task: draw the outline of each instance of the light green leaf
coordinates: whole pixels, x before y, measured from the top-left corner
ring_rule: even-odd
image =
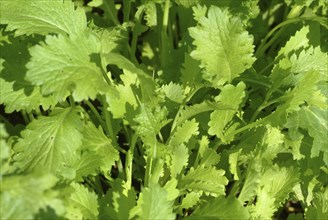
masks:
[[[198,124],[195,119],[193,119],[191,120],[185,121],[182,125],[177,128],[172,137],[169,144],[173,146],[177,146],[183,143],[187,143],[193,135],[194,136],[195,136],[199,134],[198,129]]]
[[[228,85],[224,86],[220,94],[215,98],[216,102],[220,104],[221,103],[229,106],[231,110],[215,110],[215,111],[211,113],[211,118],[208,124],[210,128],[208,132],[211,135],[215,135],[225,141],[224,130],[225,132],[226,127],[231,120],[232,120],[244,98],[245,94],[244,89],[245,91],[245,84],[241,82],[236,86],[236,87],[232,85]]]
[[[163,85],[161,89],[164,91],[166,97],[170,100],[177,103],[182,103],[185,97],[183,87],[181,85],[170,82],[172,83],[165,85]]]
[[[160,108],[159,106],[154,109],[151,108],[151,107],[144,104],[141,104],[140,109],[140,114],[137,115],[134,120],[137,124],[135,127],[136,132],[142,137],[145,142],[151,146],[155,144],[156,139],[156,135],[160,132],[161,128],[171,121],[166,119],[168,112],[164,106],[164,108]]]
[[[85,219],[97,219],[99,213],[98,210],[98,200],[97,195],[93,192],[89,191],[87,188],[82,185],[77,183],[70,184],[74,190],[74,191],[70,196],[67,202],[69,203],[67,205],[68,209],[66,215],[68,218],[73,217],[76,213],[82,213],[82,218]]]
[[[82,150],[87,154],[94,152],[96,157],[94,157],[94,161],[97,156],[99,163],[98,161],[98,165],[101,161],[101,165],[100,168],[102,172],[107,173],[111,170],[111,167],[116,163],[114,162],[119,160],[119,152],[114,148],[110,139],[106,136],[100,126],[98,130],[93,123],[89,122],[85,127],[83,131]]]
[[[105,196],[103,196],[100,200],[100,214],[99,219],[105,219],[103,220],[112,219],[129,219],[129,213],[131,209],[135,206],[136,202],[136,195],[134,191],[133,190],[129,190],[125,193],[124,183],[123,181],[119,179],[115,179],[111,184],[112,188],[109,189]]]
[[[224,176],[225,172],[224,170],[218,170],[213,167],[206,167],[200,166],[195,169],[191,168],[188,173],[184,176],[182,178],[179,182],[178,187],[182,189],[197,191],[201,192],[210,193],[216,196],[223,195],[225,195],[225,187],[228,183],[228,179]]]
[[[214,87],[222,85],[228,82],[229,83],[236,77],[247,69],[251,67],[255,59],[253,56],[253,39],[243,27],[242,20],[238,17],[232,16],[227,9],[221,9],[215,6],[211,6],[208,11],[208,16],[194,17],[198,22],[198,26],[189,28],[190,35],[195,39],[193,43],[197,48],[190,54],[193,58],[201,61],[201,67],[205,68],[204,78],[213,84]]]
[[[171,158],[170,165],[171,177],[174,178],[181,173],[182,169],[186,166],[188,165],[188,157],[189,159],[188,149],[185,145],[181,144],[177,146],[174,146],[172,152],[170,156]]]
[[[41,105],[43,110],[46,110],[53,106],[57,103],[52,95],[46,97],[41,95],[40,86],[34,86],[29,82],[25,80],[26,68],[25,66],[29,59],[28,49],[27,46],[31,40],[30,38],[14,38],[10,35],[10,44],[5,44],[1,47],[1,51],[0,56],[5,59],[2,59],[3,63],[3,67],[0,72],[0,95],[0,103],[4,104],[6,112],[9,113],[16,111],[24,110],[28,112],[39,109]]]
[[[281,48],[277,55],[276,59],[282,56],[288,57],[289,56],[294,53],[299,49],[303,48],[307,48],[309,45],[309,38],[308,40],[307,35],[309,32],[309,26],[305,26],[303,27],[295,33],[295,35],[291,37],[290,38],[287,42],[284,47]]]
[[[195,211],[186,219],[247,219],[249,218],[249,214],[247,210],[240,201],[235,198],[236,197],[229,196],[226,198],[222,196],[220,196],[220,197],[207,200],[207,202],[195,209]]]
[[[168,195],[167,191],[163,188],[156,184],[153,184],[148,187],[143,189],[139,197],[137,206],[130,213],[130,218],[131,218],[136,214],[141,219],[157,219],[161,220],[166,219],[172,219],[172,220],[176,218],[175,214],[173,212],[173,202],[168,200]]]
[[[40,34],[45,35],[51,33],[67,34],[77,36],[83,32],[86,28],[86,17],[83,9],[79,8],[75,9],[73,1],[52,0],[48,1],[13,0],[1,0],[1,11],[0,24],[8,24],[6,30],[11,31],[15,30],[15,35],[23,35]]]
[[[320,192],[316,193],[315,198],[312,203],[314,205],[308,207],[305,213],[306,219],[323,219],[327,218],[328,214],[328,190],[327,188],[322,192]]]
[[[318,157],[321,151],[323,154],[324,161],[328,166],[328,148],[327,150],[328,142],[327,134],[328,132],[328,118],[327,109],[323,110],[315,107],[302,107],[300,111],[295,113],[290,117],[287,127],[294,130],[303,129],[307,130],[309,134],[313,139],[313,144],[311,150],[311,157]]]
[[[46,174],[42,175],[38,174],[26,174],[28,175],[12,176],[8,176],[0,180],[1,203],[1,211],[0,215],[1,219],[5,220],[20,219],[33,219],[34,215],[38,213],[39,209],[43,208],[45,209],[48,205],[52,207],[59,215],[63,214],[65,209],[61,201],[57,197],[57,193],[52,189],[57,182],[57,178],[51,174]]]
[[[10,149],[6,142],[7,137],[9,136],[7,132],[4,124],[2,123],[0,123],[0,153],[1,167],[2,165],[2,161],[8,159],[10,155]]]
[[[108,92],[106,94],[106,100],[108,104],[108,110],[113,114],[113,118],[120,118],[124,117],[127,111],[127,105],[129,105],[135,109],[138,105],[137,100],[135,95],[135,91],[132,88],[133,85],[138,86],[139,82],[137,75],[132,73],[128,71],[126,71],[120,76],[124,84],[124,85],[120,84],[114,85],[115,86],[109,88]]]
[[[71,108],[61,109],[57,108],[48,116],[42,116],[32,121],[21,133],[22,138],[19,139],[17,144],[14,145],[15,152],[17,153],[14,158],[14,165],[24,171],[28,171],[36,169],[51,172],[55,174],[62,175],[64,176],[74,171],[71,168],[79,158],[78,151],[82,143],[82,135],[81,131],[82,125],[80,118],[78,114],[79,108]],[[74,173],[69,177],[74,179]]]
[[[184,209],[188,209],[193,207],[198,203],[200,202],[200,198],[202,194],[202,192],[197,192],[193,191],[189,193],[188,193],[183,199],[179,208],[180,210]]]
[[[101,70],[97,66],[96,64],[90,61],[90,55],[98,51],[98,47],[99,45],[95,36],[84,34],[73,40],[67,37],[60,35],[58,37],[52,36],[47,36],[44,44],[34,46],[30,48],[31,59],[27,64],[27,70],[26,79],[34,85],[42,86],[41,87],[42,94],[47,95],[53,94],[57,101],[64,101],[71,93],[73,96],[75,101],[82,101],[90,98],[94,99],[99,92],[104,92],[108,86],[104,81]],[[43,58],[47,56],[47,60]]]
[[[296,168],[292,167],[285,168],[285,167],[272,166],[263,173],[261,178],[259,190],[257,192],[257,198],[255,206],[250,207],[251,216],[256,219],[263,219],[272,218],[273,215],[277,208],[279,208],[282,204],[288,197],[289,193],[292,192],[293,188],[299,181],[299,172]]]

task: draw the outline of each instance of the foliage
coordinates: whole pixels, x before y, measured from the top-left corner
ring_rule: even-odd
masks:
[[[95,0],[90,1],[76,0],[0,0],[0,55],[1,113],[0,134],[1,170],[0,175],[1,219],[216,219],[287,219],[318,219],[328,217],[328,105],[328,42],[328,3],[320,0],[280,0],[270,1],[248,0],[235,1],[193,0],[126,0],[113,1]],[[296,201],[300,210],[286,205]]]

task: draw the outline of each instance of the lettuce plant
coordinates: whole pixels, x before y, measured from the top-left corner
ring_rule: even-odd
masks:
[[[1,110],[1,171],[0,175],[1,219],[250,219],[322,219],[328,217],[328,119],[327,102],[328,90],[327,23],[328,3],[324,0],[275,0],[271,1],[249,0],[91,0],[0,0],[1,54],[0,58]]]

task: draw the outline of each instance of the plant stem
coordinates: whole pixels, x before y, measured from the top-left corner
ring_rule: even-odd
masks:
[[[30,122],[28,117],[26,111],[22,110],[21,113],[24,121],[26,125],[30,123],[28,122]]]
[[[129,188],[129,190],[132,186],[132,169],[134,153],[136,142],[138,138],[138,136],[137,134],[133,134],[131,139],[130,142],[129,148],[130,148],[126,155],[126,164],[125,168],[126,176],[127,180],[126,181]]]
[[[109,131],[106,131],[107,128],[105,123],[103,119],[102,120],[101,116],[97,110],[94,106],[89,100],[85,100],[84,102],[90,109],[97,119],[99,123],[100,123],[102,127],[106,132],[106,133]]]
[[[73,99],[72,95],[71,95],[67,98],[69,99],[69,103],[71,107],[75,107],[74,97]]]

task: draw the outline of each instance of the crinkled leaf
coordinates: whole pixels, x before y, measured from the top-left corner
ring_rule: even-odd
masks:
[[[129,211],[135,206],[136,202],[136,196],[135,192],[131,189],[132,190],[128,190],[125,194],[124,183],[122,180],[116,179],[116,181],[115,179],[111,185],[113,187],[109,189],[105,196],[103,196],[100,200],[100,219],[128,219],[129,217]]]
[[[281,206],[283,201],[288,198],[288,193],[292,192],[293,188],[299,180],[299,171],[293,167],[284,168],[280,168],[277,166],[273,166],[268,169],[263,173],[261,178],[259,190],[257,192],[257,198],[255,206],[250,207],[251,215],[254,218],[259,218],[266,219],[272,217],[277,208]]]
[[[228,85],[224,86],[221,92],[217,98],[216,96],[216,102],[221,103],[227,105],[232,109],[230,110],[215,110],[215,111],[211,113],[211,118],[208,124],[210,128],[208,132],[212,135],[216,135],[224,141],[224,132],[228,123],[232,120],[244,98],[245,94],[244,89],[245,91],[245,84],[241,82],[236,87],[232,85]]]
[[[172,219],[172,220],[176,218],[175,214],[173,214],[173,202],[168,200],[168,195],[167,191],[163,188],[162,188],[157,184],[151,184],[150,186],[143,189],[139,197],[137,206],[130,213],[130,218],[134,216],[135,213],[139,218],[144,219]]]
[[[81,131],[82,123],[78,114],[79,108],[72,108],[58,109],[60,108],[53,110],[52,114],[46,117],[42,116],[32,121],[21,133],[22,138],[19,139],[18,142],[14,147],[15,152],[17,153],[14,158],[14,165],[25,171],[29,171],[35,169],[51,172],[55,174],[64,175],[68,173],[74,172],[71,167],[79,159],[78,150],[82,143],[82,135]],[[73,173],[70,178],[74,177]]]
[[[324,162],[328,165],[328,148],[327,150],[328,142],[327,134],[328,132],[328,114],[326,109],[322,110],[318,108],[312,107],[302,107],[300,111],[293,114],[288,123],[288,127],[291,129],[305,129],[313,139],[313,144],[311,148],[311,157],[318,157],[321,152],[323,153]]]
[[[225,172],[224,170],[218,170],[213,167],[206,167],[200,166],[195,169],[191,168],[189,172],[184,176],[182,178],[179,182],[179,188],[196,191],[211,193],[217,196],[220,195],[224,195],[225,193],[225,187],[228,183],[228,179],[224,176]]]
[[[181,85],[170,82],[172,83],[165,85],[162,86],[162,90],[164,91],[165,95],[168,99],[177,103],[182,103],[185,97],[184,95],[184,91]]]
[[[201,61],[201,66],[205,69],[204,78],[216,87],[232,81],[232,80],[251,66],[255,60],[253,56],[253,39],[243,27],[241,19],[238,17],[232,16],[227,9],[221,9],[215,6],[211,6],[208,11],[208,16],[194,17],[198,22],[198,26],[189,28],[190,35],[195,39],[193,43],[197,48],[190,54],[193,58]]]
[[[110,172],[111,168],[119,158],[119,152],[114,148],[110,139],[106,136],[101,128],[101,126],[98,130],[93,123],[89,122],[84,129],[83,132],[82,148],[85,152],[85,156],[89,157],[88,154],[94,152],[94,157],[93,157],[89,159],[96,160],[97,157],[98,159],[98,164],[101,163],[100,169],[105,173]],[[91,163],[91,161],[86,160],[87,163]],[[82,155],[82,159],[84,158]]]
[[[86,28],[86,17],[83,9],[79,8],[75,9],[74,3],[70,1],[55,0],[47,1],[13,0],[8,1],[6,0],[1,0],[1,15],[0,20],[1,24],[8,24],[6,30],[10,31],[15,30],[15,35],[22,35],[41,34],[45,35],[49,33],[56,33],[74,35],[80,35]]]
[[[41,106],[43,110],[46,110],[57,103],[53,96],[42,96],[39,86],[34,86],[29,82],[24,79],[26,72],[26,68],[25,66],[29,59],[28,48],[29,40],[33,40],[31,38],[23,39],[19,38],[15,38],[9,37],[11,44],[4,44],[1,48],[1,55],[0,55],[3,59],[3,67],[0,72],[0,91],[1,95],[0,99],[0,103],[4,104],[6,112],[9,113],[16,111],[24,110],[30,112],[37,109]]]
[[[44,44],[35,46],[30,48],[31,59],[27,64],[27,70],[26,79],[34,85],[41,86],[41,90],[44,95],[48,95],[53,94],[57,101],[64,101],[71,93],[76,101],[81,101],[89,98],[94,99],[99,92],[100,91],[104,92],[107,85],[103,78],[101,71],[96,64],[90,61],[90,55],[98,50],[98,43],[96,38],[91,35],[84,34],[73,40],[73,39],[60,35],[58,37],[52,36],[47,36]]]
[[[207,202],[195,209],[195,211],[186,219],[247,219],[249,218],[249,214],[247,210],[240,201],[235,198],[236,197],[229,196],[226,198],[222,196],[220,196],[220,197],[207,200]]]
[[[65,209],[62,203],[57,197],[57,193],[52,189],[57,182],[57,178],[51,174],[46,174],[42,175],[38,174],[29,174],[25,175],[8,176],[0,180],[1,204],[1,211],[0,215],[2,220],[21,219],[33,219],[33,216],[38,213],[39,209],[45,208],[49,205],[56,210],[57,214],[63,214]]]
[[[189,156],[187,147],[185,145],[181,144],[177,146],[174,146],[172,152],[170,156],[171,158],[170,165],[171,177],[174,178],[181,173],[182,169],[188,164],[188,160]]]
[[[68,209],[66,215],[67,217],[72,218],[77,213],[81,213],[83,219],[97,219],[99,213],[98,210],[98,200],[97,196],[94,192],[90,191],[85,187],[83,185],[76,183],[74,183],[71,185],[74,190],[74,191],[70,196],[67,202],[68,202]]]
[[[192,136],[197,135],[198,135],[198,124],[195,119],[193,119],[189,121],[185,121],[182,125],[177,128],[173,135],[171,140],[170,141],[170,145],[175,146],[177,146],[183,143],[187,143]]]

